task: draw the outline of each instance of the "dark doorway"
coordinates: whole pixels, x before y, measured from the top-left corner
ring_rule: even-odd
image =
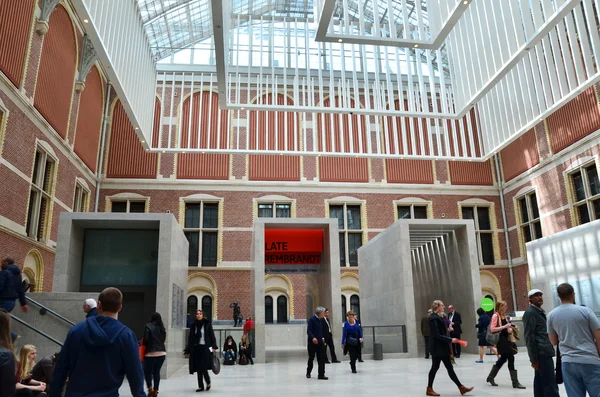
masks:
[[[359,296],[355,294],[351,296],[350,301],[351,310],[356,313],[356,314],[360,321],[360,300]]]
[[[268,324],[272,324],[273,322],[273,298],[269,296],[265,296],[265,323]]]
[[[277,323],[281,324],[288,323],[287,297],[283,296],[283,295],[278,297],[277,302],[277,319],[278,317]]]
[[[346,297],[345,295],[341,295],[342,309],[342,319],[344,322],[346,318],[347,308],[347,304]]]
[[[212,321],[212,297],[207,295],[202,298],[202,310],[204,314],[209,321]]]
[[[123,306],[122,310],[119,314],[119,320],[130,328],[135,334],[138,340],[142,339],[145,324],[149,321],[153,310],[149,313],[145,313],[144,300],[144,292],[123,292]]]
[[[196,296],[192,295],[188,297],[187,302],[187,309],[186,313],[189,314],[192,319],[192,321],[195,320],[195,314],[198,308],[198,299]]]

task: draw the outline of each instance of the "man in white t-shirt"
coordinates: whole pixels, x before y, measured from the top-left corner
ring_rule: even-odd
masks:
[[[573,287],[566,282],[557,287],[557,292],[562,304],[550,312],[547,319],[548,336],[553,345],[560,343],[560,348],[562,360],[562,372],[566,390],[569,397],[578,397],[585,396],[587,391],[590,396],[600,396],[600,323],[593,311],[586,307],[575,305],[575,295]]]

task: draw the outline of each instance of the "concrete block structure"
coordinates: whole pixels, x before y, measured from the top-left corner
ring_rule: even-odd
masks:
[[[424,355],[424,349],[421,333],[421,319],[427,312],[434,300],[442,300],[447,305],[454,305],[457,311],[461,313],[464,333],[461,338],[468,341],[476,340],[475,328],[467,325],[476,323],[476,311],[482,298],[477,257],[477,245],[474,225],[472,221],[417,220],[399,220],[358,250],[359,267],[362,271],[361,283],[362,311],[362,324],[366,326],[405,326],[405,334],[402,339],[392,340],[383,343],[401,344],[405,342],[408,357],[416,357]],[[468,345],[466,351],[474,353],[477,349],[475,343]],[[391,351],[399,351],[395,346],[391,346]]]

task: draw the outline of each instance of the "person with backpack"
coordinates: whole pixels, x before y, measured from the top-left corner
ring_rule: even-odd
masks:
[[[15,263],[13,259],[7,256],[2,262],[0,266],[0,307],[10,313],[14,309],[16,300],[19,300],[23,312],[27,312],[29,309],[25,297],[25,292],[23,288],[21,270]],[[14,343],[18,336],[11,332],[12,343]]]
[[[224,365],[234,365],[237,355],[237,347],[236,343],[231,335],[227,335],[223,348],[222,353],[224,360]]]
[[[166,331],[160,313],[153,313],[149,322],[145,327],[142,342],[145,349],[143,368],[148,391],[148,397],[157,397],[159,393],[160,373],[162,367],[165,361],[167,355],[165,346],[166,336]],[[152,387],[152,381],[154,381],[154,387]]]

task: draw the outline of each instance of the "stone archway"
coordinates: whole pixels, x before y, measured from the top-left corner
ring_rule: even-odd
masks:
[[[28,281],[31,287],[30,292],[41,292],[43,289],[43,280],[44,272],[43,259],[39,251],[35,249],[30,250],[25,259],[22,272],[23,272],[23,279]]]
[[[481,288],[483,298],[487,295],[491,295],[495,302],[502,299],[500,284],[498,279],[492,272],[485,270],[480,270]]]
[[[188,279],[188,297],[193,296],[197,297],[198,307],[201,308],[204,297],[209,297],[212,301],[212,320],[218,319],[218,294],[216,282],[214,280],[210,275],[200,272],[189,274]]]

